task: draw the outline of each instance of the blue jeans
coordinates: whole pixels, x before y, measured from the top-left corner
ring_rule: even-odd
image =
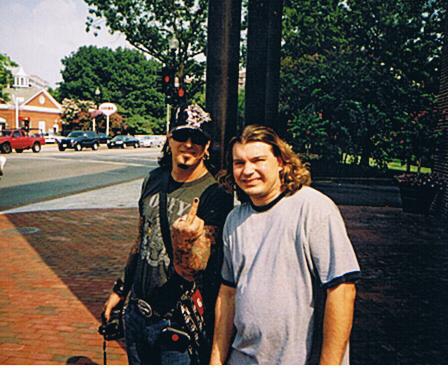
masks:
[[[181,352],[173,350],[166,346],[160,343],[160,337],[162,329],[169,326],[180,328],[179,326],[166,319],[154,320],[149,320],[140,313],[135,303],[130,302],[125,311],[124,318],[124,326],[126,346],[129,364],[147,364],[152,365],[156,364],[171,365],[189,365],[191,362],[188,351]]]

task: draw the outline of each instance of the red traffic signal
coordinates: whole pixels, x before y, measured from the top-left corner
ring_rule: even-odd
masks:
[[[163,67],[161,72],[162,80],[162,89],[165,94],[169,93],[171,88],[174,86],[175,72],[175,71],[174,67],[170,66],[166,66],[164,67]]]
[[[187,101],[187,94],[184,86],[182,85],[180,85],[174,89],[173,102],[173,104],[178,106],[185,105]]]

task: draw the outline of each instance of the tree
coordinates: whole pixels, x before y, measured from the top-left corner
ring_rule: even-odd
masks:
[[[94,110],[95,106],[94,102],[87,100],[78,100],[66,98],[62,102],[62,118],[65,123],[64,131],[69,130],[77,129],[88,130],[92,125],[92,119],[90,111]]]
[[[193,96],[200,90],[203,83],[204,67],[204,62],[199,62],[197,56],[205,53],[206,39],[207,8],[208,0],[153,0],[149,1],[141,0],[84,0],[90,6],[89,11],[91,15],[87,20],[87,30],[92,29],[96,32],[101,26],[101,19],[105,20],[107,28],[113,32],[120,32],[124,34],[128,42],[136,48],[162,63],[167,65],[173,63],[177,72],[177,75],[182,81],[186,75],[193,79],[189,87],[189,95]],[[175,57],[170,48],[169,43],[175,37],[179,43],[179,48]]]
[[[6,100],[10,97],[4,92],[4,88],[7,87],[12,84],[13,80],[13,78],[12,74],[10,70],[11,67],[15,67],[18,65],[13,61],[8,57],[8,56],[1,53],[0,54],[0,99]]]
[[[439,64],[441,49],[442,24],[446,16],[446,8],[443,1],[428,0],[383,2],[353,0],[349,1],[327,0],[288,0],[285,5],[284,28],[284,42],[282,62],[282,81],[281,108],[293,126],[297,125],[299,116],[301,122],[308,120],[312,125],[322,126],[324,120],[328,122],[325,146],[317,145],[318,154],[327,154],[322,150],[330,148],[332,152],[349,153],[361,157],[360,163],[367,166],[371,157],[379,163],[383,164],[400,151],[397,136],[404,126],[414,129],[418,125],[409,123],[423,111],[429,112],[435,110],[434,97],[438,90]],[[420,119],[420,130],[432,131],[436,115],[428,112],[424,120]],[[419,135],[419,145],[426,145],[421,139],[425,134],[407,134],[408,138]],[[324,119],[318,123],[314,120],[317,112]],[[432,134],[427,134],[426,139],[432,140]]]
[[[92,46],[83,46],[76,52],[62,60],[64,67],[62,74],[63,80],[59,87],[59,94],[62,99],[67,98],[94,101],[96,105],[106,101],[115,102],[118,106],[118,111],[125,120],[134,116],[143,116],[145,121],[153,121],[154,131],[162,131],[165,125],[164,108],[164,99],[159,84],[159,63],[147,59],[139,51],[120,48],[114,51],[107,48],[99,48]],[[145,133],[142,126],[131,126],[136,120],[132,119],[127,123],[138,133]]]

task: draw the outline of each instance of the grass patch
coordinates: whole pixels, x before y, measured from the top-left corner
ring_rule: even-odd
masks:
[[[406,172],[406,165],[402,165],[400,161],[401,160],[395,160],[391,162],[387,163],[388,169],[393,170]],[[421,167],[421,173],[431,173],[431,168],[425,167]],[[411,165],[410,167],[410,171],[413,172],[417,173],[418,171],[418,167],[414,165]]]

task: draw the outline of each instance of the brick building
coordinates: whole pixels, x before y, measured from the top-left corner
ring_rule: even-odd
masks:
[[[441,67],[441,71],[440,92],[438,98],[438,105],[442,115],[441,119],[438,125],[438,129],[442,130],[443,136],[435,162],[434,171],[442,174],[448,183],[448,22],[446,22],[444,45]],[[436,206],[437,211],[447,218],[448,216],[448,187],[438,199]]]
[[[47,90],[48,84],[37,76],[28,76],[20,66],[11,70],[14,77],[14,82],[13,86],[4,89],[8,97],[5,101],[0,100],[0,129],[24,127],[35,129],[40,129],[43,133],[54,132],[60,132],[62,125],[61,116],[62,110],[61,106]]]

